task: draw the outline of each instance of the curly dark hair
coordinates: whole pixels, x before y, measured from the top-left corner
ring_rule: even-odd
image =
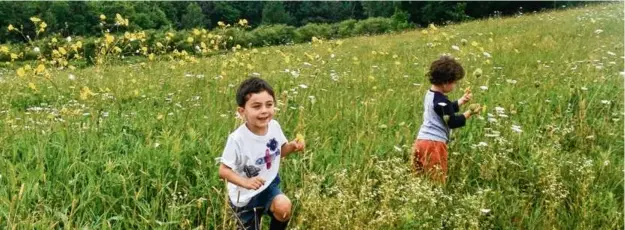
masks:
[[[268,93],[275,99],[274,91],[269,83],[262,79],[257,77],[250,77],[241,83],[237,91],[236,98],[237,103],[239,107],[245,107],[246,102],[248,101],[252,93],[259,93],[265,91]]]
[[[430,83],[434,85],[439,85],[454,82],[460,80],[464,77],[465,73],[463,68],[453,57],[449,56],[442,56],[431,64],[428,74]]]

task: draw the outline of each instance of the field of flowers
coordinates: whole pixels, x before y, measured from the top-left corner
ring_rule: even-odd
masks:
[[[299,132],[306,137],[307,149],[284,160],[281,166],[282,190],[293,200],[294,212],[289,229],[623,229],[624,69],[624,23],[623,4],[604,4],[584,8],[484,20],[449,26],[435,26],[401,33],[336,40],[314,39],[307,44],[248,49],[235,45],[224,54],[216,44],[229,39],[199,31],[186,41],[216,55],[201,57],[167,49],[167,37],[160,42],[162,48],[137,46],[144,57],[130,63],[123,62],[121,48],[141,39],[141,31],[120,37],[105,32],[93,48],[98,55],[93,67],[77,68],[72,60],[81,60],[82,42],[67,40],[60,46],[49,44],[50,56],[41,56],[35,61],[20,61],[20,55],[0,45],[0,52],[16,58],[0,71],[0,229],[62,228],[171,229],[231,229],[234,223],[226,201],[225,183],[217,176],[217,162],[229,133],[242,123],[236,116],[235,92],[238,83],[252,74],[268,80],[276,89],[277,119],[290,140]],[[468,74],[458,87],[473,89],[475,102],[486,105],[485,112],[467,122],[467,126],[454,132],[449,148],[449,176],[447,185],[438,185],[410,173],[411,146],[422,120],[422,99],[429,86],[425,74],[431,62],[446,52],[459,59]],[[30,20],[41,28],[42,22],[34,17]],[[449,97],[462,95],[460,90]]]

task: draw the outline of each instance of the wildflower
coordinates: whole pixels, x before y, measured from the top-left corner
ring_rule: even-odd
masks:
[[[95,95],[96,94],[92,92],[88,87],[85,86],[81,89],[80,94],[80,99],[82,100],[86,100],[91,96]]]
[[[522,131],[520,126],[516,125],[512,125],[511,129],[516,132],[519,133],[523,132]]]
[[[9,24],[8,29],[8,31],[12,31],[16,29],[15,28],[12,24]]]
[[[489,53],[485,52],[483,52],[483,55],[487,58],[491,58],[491,55]]]
[[[460,51],[460,48],[458,46],[454,45],[453,44],[451,48],[454,50],[459,51]]]
[[[99,16],[100,20],[106,20],[106,16],[103,14],[102,14]]]
[[[480,89],[484,91],[488,90],[488,87],[486,86],[480,86]]]
[[[481,68],[477,68],[473,73],[473,74],[475,77],[479,77],[482,76],[483,72]]]
[[[603,104],[609,105],[612,103],[610,101],[606,100],[601,100],[602,105]]]
[[[598,35],[599,34],[603,32],[603,30],[602,29],[598,29],[593,32]]]
[[[310,95],[309,98],[312,104],[314,104],[316,101],[316,97],[314,95]]]
[[[23,77],[25,76],[25,72],[24,68],[18,68],[16,72],[16,73],[19,77]]]
[[[34,83],[30,82],[28,85],[28,87],[32,89],[33,91],[37,92],[38,90],[38,89]]]
[[[297,134],[295,140],[296,142],[300,142],[300,143],[304,141],[304,136],[302,134],[298,133]]]
[[[34,47],[33,50],[34,52],[39,53],[40,52],[40,48],[38,47]]]
[[[308,86],[304,84],[300,84],[299,87],[303,89],[307,89],[308,87]]]
[[[75,75],[71,74],[69,74],[68,79],[74,81],[76,79]]]

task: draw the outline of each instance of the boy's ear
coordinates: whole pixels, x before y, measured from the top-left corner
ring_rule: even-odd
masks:
[[[237,107],[237,111],[242,118],[243,116],[243,114],[245,110],[243,107]]]

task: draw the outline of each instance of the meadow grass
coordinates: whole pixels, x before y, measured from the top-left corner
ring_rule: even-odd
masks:
[[[179,61],[145,62],[141,64],[107,65],[71,70],[54,71],[51,78],[16,77],[13,70],[2,70],[0,81],[0,227],[11,229],[53,228],[99,228],[228,229],[234,224],[227,206],[225,184],[217,175],[217,162],[229,133],[242,123],[236,117],[235,91],[240,81],[253,74],[268,80],[276,89],[277,119],[290,140],[298,133],[306,135],[307,151],[289,156],[281,165],[282,190],[293,200],[294,212],[289,229],[430,229],[439,228],[470,229],[623,229],[623,218],[623,4],[606,4],[583,8],[514,17],[480,20],[461,24],[402,33],[296,45],[241,50],[224,55],[198,59],[198,63]],[[446,52],[459,59],[468,73],[458,88],[472,87],[475,102],[488,106],[481,117],[472,118],[463,129],[455,130],[449,148],[449,183],[439,186],[411,173],[409,161],[413,142],[422,120],[422,99],[429,86],[425,75],[431,62]],[[457,99],[463,89],[449,95]]]

